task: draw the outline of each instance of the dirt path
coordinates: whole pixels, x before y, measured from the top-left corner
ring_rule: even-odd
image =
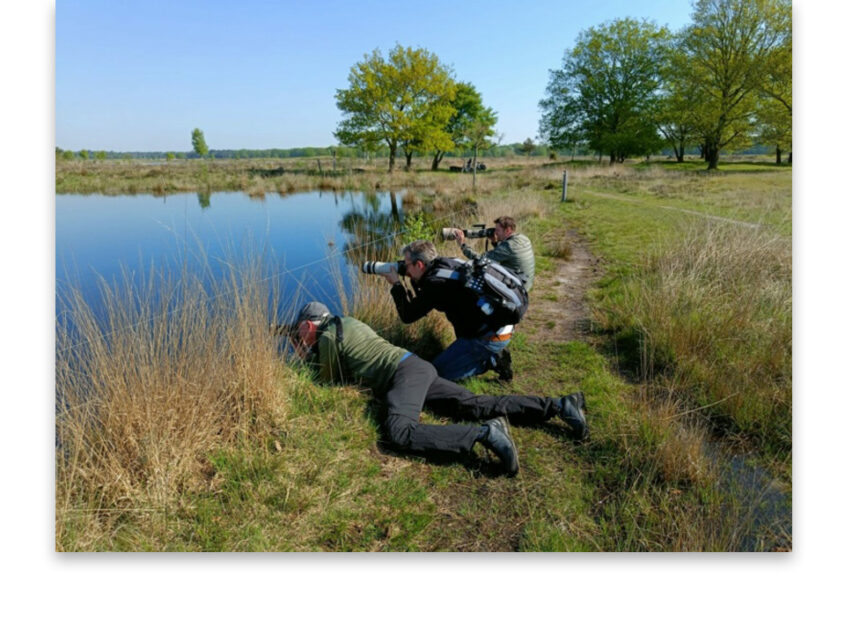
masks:
[[[535,277],[535,283],[530,294],[530,304],[521,330],[531,337],[539,335],[558,341],[584,340],[588,334],[590,316],[586,298],[587,291],[602,274],[599,260],[590,253],[583,238],[574,230],[561,229],[560,236],[546,235],[544,240],[564,238],[570,250],[565,256],[554,260],[556,267],[552,272],[540,272]]]
[[[435,537],[431,545],[433,550],[510,551],[518,549],[527,523],[532,516],[532,509],[538,505],[543,509],[542,495],[527,494],[525,488],[554,480],[554,476],[544,470],[549,467],[537,467],[527,486],[522,478],[515,481],[505,478],[474,478],[461,485],[436,489],[432,497],[438,509],[437,516],[429,530]],[[554,269],[537,272],[530,296],[530,304],[524,320],[516,328],[529,339],[560,342],[586,339],[589,332],[589,312],[586,295],[588,290],[602,274],[599,262],[589,251],[584,240],[577,232],[562,227],[534,241],[535,253],[542,243],[567,245],[565,256],[553,258]],[[556,455],[561,439],[540,431],[525,429],[520,432],[530,439],[522,450],[540,455]],[[478,505],[478,499],[492,499],[495,511],[483,510]],[[518,374],[514,381],[531,381],[531,377]],[[486,463],[478,462],[476,469],[481,470]],[[399,467],[407,469],[407,461],[403,460]]]
[[[555,267],[554,272],[541,272],[535,278],[535,284],[530,294],[530,305],[520,329],[530,340],[538,337],[559,342],[588,339],[590,323],[590,313],[587,300],[587,292],[603,274],[600,260],[591,254],[584,239],[575,231],[560,229],[560,235],[545,235],[542,239],[551,243],[563,237],[571,250],[565,257],[554,259]],[[769,541],[771,550],[791,550],[792,510],[787,486],[764,468],[754,466],[746,455],[737,454],[733,448],[714,437],[707,442],[707,453],[720,474],[720,486],[727,495],[740,497],[748,511],[748,522],[739,547],[744,550],[755,550],[755,540],[763,536]]]

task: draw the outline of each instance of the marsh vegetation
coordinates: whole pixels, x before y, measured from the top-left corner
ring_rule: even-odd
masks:
[[[408,190],[405,208],[409,231],[433,234],[445,223],[488,221],[508,213],[536,245],[537,275],[531,299],[551,310],[564,302],[558,275],[574,252],[589,251],[596,265],[583,285],[589,323],[569,339],[556,339],[546,320],[568,315],[530,309],[512,344],[516,379],[508,388],[484,376],[466,382],[472,391],[559,394],[584,389],[594,438],[577,446],[541,427],[513,429],[523,469],[516,479],[497,478],[481,452],[465,462],[442,464],[396,453],[379,440],[380,403],[359,388],[316,385],[268,331],[268,306],[277,304],[278,264],[244,252],[230,261],[230,274],[210,288],[205,280],[180,271],[149,274],[146,285],[116,284],[102,288],[108,320],[97,319],[81,295],[70,292],[61,301],[73,317],[74,330],[57,330],[56,389],[56,548],[70,550],[791,550],[791,168],[723,160],[721,173],[706,173],[702,163],[630,162],[610,167],[590,160],[563,162],[527,158],[491,160],[473,189],[471,175],[411,170],[385,174],[382,166],[352,163],[322,174],[308,161],[178,161],[157,165],[110,161],[57,164],[57,192],[116,193],[237,190],[267,197],[308,190]],[[350,286],[337,277],[345,312],[361,318],[390,340],[430,357],[450,341],[452,329],[436,314],[410,327],[399,324],[383,279],[362,275]],[[569,170],[569,200],[560,203],[561,169]],[[407,236],[401,235],[378,255],[394,252]],[[191,310],[172,310],[174,298]]]

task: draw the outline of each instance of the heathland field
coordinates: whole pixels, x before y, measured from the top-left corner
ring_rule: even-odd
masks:
[[[465,462],[435,462],[395,452],[380,441],[381,402],[359,388],[316,385],[303,368],[281,355],[278,343],[267,331],[270,263],[246,253],[230,278],[211,291],[198,280],[174,274],[157,277],[146,291],[114,287],[108,298],[109,324],[102,326],[73,294],[65,299],[79,332],[57,331],[56,547],[60,550],[587,550],[791,550],[792,381],[791,372],[791,169],[765,161],[726,161],[712,174],[698,160],[682,164],[657,161],[610,166],[591,160],[491,159],[479,175],[424,170],[387,174],[382,164],[317,161],[177,161],[155,164],[127,161],[58,161],[56,171],[57,193],[122,193],[241,190],[258,197],[310,190],[404,190],[408,232],[397,243],[433,234],[445,224],[479,222],[510,214],[536,247],[537,275],[527,315],[511,346],[516,374],[512,386],[501,385],[489,375],[466,382],[474,392],[558,395],[581,389],[586,395],[592,438],[576,445],[553,426],[512,427],[522,466],[516,478],[499,477],[495,458],[481,451]],[[362,279],[346,299],[347,309],[393,341],[429,357],[451,340],[451,327],[436,314],[410,327],[399,324],[383,279]],[[196,310],[169,313],[161,297],[193,302]],[[561,203],[562,170],[568,170],[568,198]]]

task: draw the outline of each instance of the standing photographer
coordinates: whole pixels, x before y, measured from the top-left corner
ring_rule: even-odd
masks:
[[[433,309],[443,311],[454,329],[457,340],[432,361],[440,377],[455,380],[481,374],[493,368],[502,380],[512,380],[510,356],[506,349],[513,331],[513,325],[499,323],[495,315],[486,313],[479,304],[479,296],[452,273],[461,265],[461,261],[450,258],[438,257],[432,241],[418,240],[405,247],[403,253],[406,274],[410,279],[415,296],[411,297],[395,271],[382,275],[392,284],[391,291],[399,316],[403,323],[412,323],[423,317]]]
[[[523,234],[516,233],[516,224],[514,218],[507,216],[502,216],[495,220],[494,233],[494,249],[483,254],[491,260],[498,262],[525,280],[525,290],[530,291],[533,284],[535,269],[535,263],[532,245],[528,237]],[[456,228],[454,235],[464,255],[471,260],[481,255],[472,250],[466,243],[464,232]]]

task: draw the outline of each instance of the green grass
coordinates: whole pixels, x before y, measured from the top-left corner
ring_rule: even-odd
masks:
[[[289,430],[281,453],[262,447],[242,447],[213,455],[215,490],[194,496],[171,521],[175,530],[167,539],[169,550],[582,550],[613,549],[603,539],[593,514],[598,491],[587,456],[594,450],[575,446],[562,435],[545,428],[513,428],[520,451],[522,474],[517,480],[485,476],[485,456],[465,464],[431,464],[419,458],[378,454],[373,448],[378,439],[377,426],[364,399],[346,388],[338,399],[338,388],[313,386],[308,425]],[[625,408],[610,401],[620,388],[607,363],[586,345],[550,343],[537,349],[517,340],[513,352],[527,363],[519,367],[522,381],[546,393],[584,388],[589,401],[599,404],[590,412],[596,434],[602,435]],[[539,385],[529,379],[536,370],[532,361],[540,356],[554,360],[554,367]],[[314,418],[329,417],[350,397],[343,418],[349,422],[312,427]],[[473,390],[501,393],[505,388],[478,377],[467,384]]]
[[[447,462],[395,453],[380,442],[381,403],[363,390],[317,385],[304,371],[285,364],[264,332],[266,293],[262,291],[162,329],[134,330],[108,347],[96,348],[79,375],[71,372],[66,358],[57,358],[57,390],[63,400],[79,403],[96,387],[97,409],[82,408],[59,415],[58,423],[67,448],[57,455],[57,549],[64,550],[242,551],[524,551],[715,550],[791,548],[791,535],[778,516],[761,527],[755,494],[730,476],[730,447],[739,446],[755,466],[781,478],[781,491],[788,499],[791,473],[791,395],[783,392],[790,379],[790,334],[789,170],[725,165],[724,174],[702,177],[687,166],[600,168],[588,162],[572,167],[570,202],[560,204],[546,165],[502,166],[499,174],[486,174],[472,200],[475,217],[487,219],[511,212],[538,251],[535,293],[551,301],[558,294],[549,280],[566,251],[558,240],[566,230],[577,230],[601,262],[603,277],[590,293],[594,324],[588,341],[553,341],[543,337],[544,328],[519,328],[511,345],[516,375],[511,387],[481,376],[465,382],[472,391],[494,394],[510,391],[546,395],[585,391],[593,440],[576,445],[554,424],[512,427],[522,466],[518,478],[501,478],[491,457],[481,449],[465,461]],[[349,307],[394,342],[434,354],[452,335],[436,316],[410,328],[400,325],[383,288],[365,288]],[[432,223],[469,193],[452,174],[416,178],[417,203]],[[713,230],[702,217],[657,208],[662,205],[692,208],[693,203],[727,218],[762,220],[762,243],[747,239],[745,233]],[[155,313],[155,306],[141,300],[111,307],[120,323],[138,318],[127,305]],[[719,390],[742,379],[745,400],[721,399]],[[779,399],[776,408],[761,408],[774,394]],[[587,189],[625,199],[590,195]],[[174,350],[167,342],[188,342]],[[442,422],[426,412],[425,421]]]
[[[790,172],[784,170],[760,175],[734,173],[699,183],[670,182],[672,190],[687,191],[683,196],[697,196],[697,206],[724,218],[761,221],[758,228],[733,225],[656,207],[665,204],[665,192],[659,196],[652,193],[666,184],[655,177],[641,183],[637,178],[615,189],[630,189],[625,201],[575,190],[575,201],[563,205],[567,218],[590,240],[594,252],[604,259],[606,274],[595,293],[599,324],[614,334],[608,342],[623,353],[621,363],[646,374],[656,372],[647,379],[682,387],[694,405],[708,408],[716,425],[729,432],[738,432],[774,457],[791,450],[791,222]],[[674,205],[689,203],[684,197],[669,200]],[[768,215],[748,211],[766,207]]]
[[[791,235],[791,168],[761,169],[739,171],[728,166],[718,173],[682,170],[661,166],[628,171],[624,177],[597,174],[573,185],[570,199],[583,204],[598,204],[603,209],[617,209],[637,216],[652,217],[648,224],[663,226],[676,222],[685,222],[686,210],[706,215],[762,225],[784,235]],[[618,195],[618,199],[609,199],[607,195]]]

